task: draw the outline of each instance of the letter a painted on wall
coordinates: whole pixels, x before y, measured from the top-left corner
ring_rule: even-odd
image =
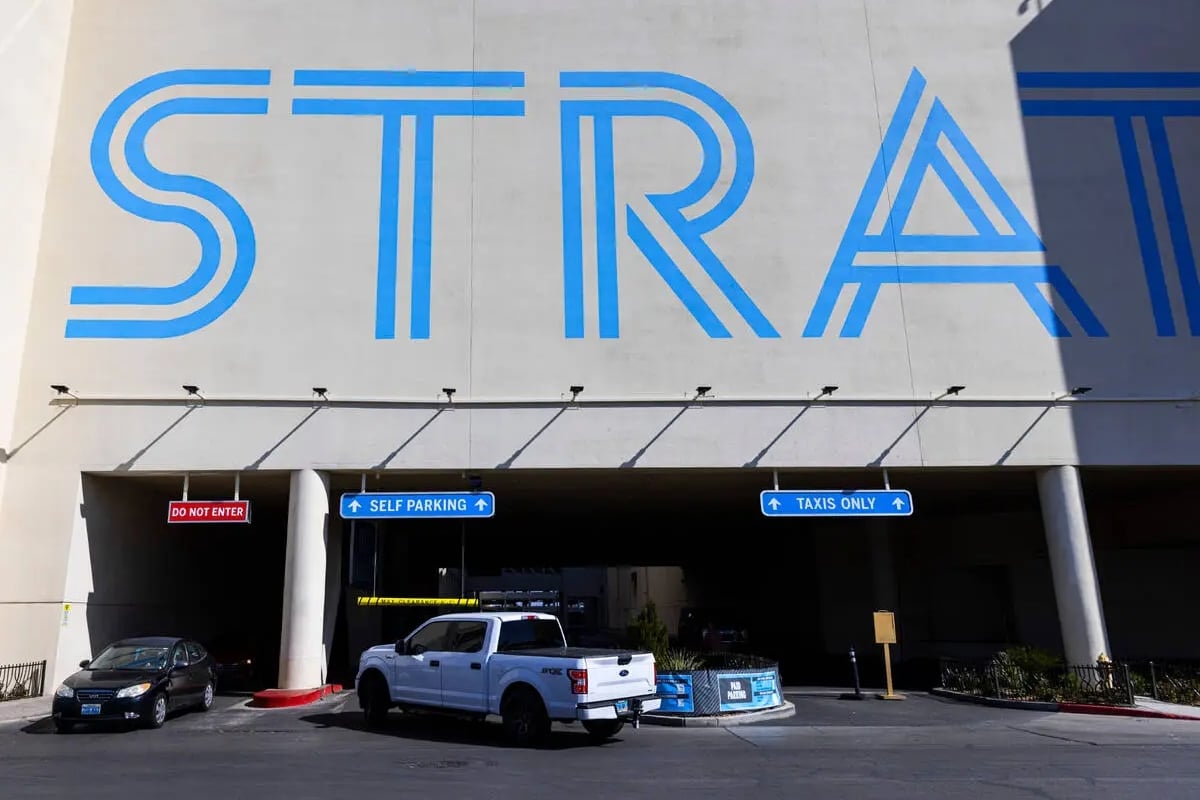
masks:
[[[849,285],[858,286],[839,336],[851,338],[860,336],[883,284],[1007,284],[1016,288],[1050,335],[1067,338],[1072,334],[1043,291],[1043,285],[1053,290],[1087,336],[1106,337],[1107,331],[1059,266],[1005,263],[1005,254],[1042,254],[1045,245],[939,99],[934,100],[881,231],[870,233],[871,219],[884,197],[896,156],[913,123],[927,82],[915,68],[910,76],[804,330],[805,338],[824,336],[842,289]],[[918,234],[905,232],[919,190],[935,178],[941,182],[975,232],[966,234]],[[943,141],[954,151],[1007,230],[1003,232],[986,213],[942,148]],[[897,265],[855,264],[861,254],[895,253]],[[953,253],[971,257],[966,264],[953,264]],[[929,259],[932,263],[920,263],[920,256],[951,254]],[[980,262],[981,253],[994,257],[994,263]]]

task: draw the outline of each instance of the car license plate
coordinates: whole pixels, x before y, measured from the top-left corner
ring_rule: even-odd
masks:
[[[101,704],[84,704],[82,707],[82,715],[88,716],[95,715],[99,715],[101,712]]]
[[[618,714],[622,714],[628,712],[629,704],[627,700],[620,700],[615,703],[615,709]]]

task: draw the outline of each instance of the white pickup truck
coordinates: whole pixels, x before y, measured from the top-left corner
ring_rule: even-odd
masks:
[[[375,646],[363,652],[355,680],[357,696],[369,728],[379,726],[393,706],[408,711],[431,711],[482,720],[489,715],[499,715],[509,740],[521,746],[538,743],[548,732],[552,721],[578,722],[598,741],[614,736],[629,719],[637,726],[639,714],[659,709],[654,656],[648,652],[568,647],[558,618],[548,614],[511,612],[451,613],[431,618],[398,643]]]

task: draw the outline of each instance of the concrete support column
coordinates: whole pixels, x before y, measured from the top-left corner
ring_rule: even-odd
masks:
[[[1038,475],[1038,486],[1059,617],[1066,658],[1073,664],[1093,664],[1102,652],[1111,658],[1099,586],[1078,470],[1075,466],[1059,466],[1041,470]]]
[[[314,688],[323,684],[325,668],[323,635],[324,631],[329,495],[329,480],[327,475],[311,470],[298,470],[291,474],[285,567],[283,607],[278,688],[288,689]]]

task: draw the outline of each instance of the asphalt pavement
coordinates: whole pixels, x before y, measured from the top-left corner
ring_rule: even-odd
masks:
[[[221,698],[211,712],[179,714],[158,731],[87,731],[56,735],[47,720],[0,724],[0,797],[4,799],[83,797],[98,800],[158,795],[176,800],[375,797],[496,798],[595,800],[654,798],[837,798],[843,800],[927,798],[1157,798],[1200,798],[1200,722],[1048,714],[966,705],[921,694],[900,702],[791,696],[798,712],[792,719],[728,728],[627,727],[613,741],[596,746],[574,726],[558,726],[546,748],[526,751],[505,746],[498,725],[407,718],[394,712],[383,732],[366,731],[352,699],[345,694],[299,709],[261,710],[245,708],[243,698]]]

